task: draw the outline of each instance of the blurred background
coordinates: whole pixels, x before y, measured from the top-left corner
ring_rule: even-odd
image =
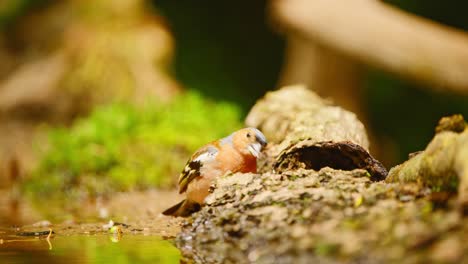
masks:
[[[409,153],[422,150],[434,134],[433,129],[440,117],[456,113],[468,116],[468,38],[463,31],[468,29],[467,4],[432,0],[417,0],[377,2],[363,1],[348,3],[337,1],[204,1],[203,5],[194,1],[94,0],[1,0],[0,9],[0,187],[18,190],[8,195],[13,202],[18,192],[34,197],[46,194],[51,197],[64,195],[76,201],[98,196],[105,196],[117,191],[142,190],[150,187],[171,188],[186,159],[199,146],[213,139],[223,136],[240,127],[251,106],[268,91],[290,84],[302,83],[323,96],[356,113],[367,127],[372,140],[372,152],[389,168],[407,159]]]

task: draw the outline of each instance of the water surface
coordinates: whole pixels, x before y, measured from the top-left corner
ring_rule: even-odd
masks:
[[[157,236],[148,236],[137,234],[122,235],[120,238],[113,235],[99,234],[93,235],[74,235],[66,236],[57,234],[47,239],[47,236],[35,237],[30,237],[18,236],[14,230],[10,230],[0,229],[0,262],[5,263],[114,263],[179,263],[180,255],[179,250],[169,241]]]

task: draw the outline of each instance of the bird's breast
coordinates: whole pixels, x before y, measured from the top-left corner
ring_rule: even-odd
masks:
[[[247,156],[240,153],[232,148],[228,148],[218,154],[217,160],[217,166],[221,174],[227,173],[229,171],[234,172],[232,173],[239,172],[245,172],[243,173],[252,172],[256,172],[256,158],[252,156]]]
[[[223,175],[230,171],[234,173],[239,172],[247,173],[249,172],[256,173],[257,169],[256,158],[243,155],[234,150],[228,149],[224,149],[222,152],[221,150],[213,161],[203,164],[200,171],[200,176],[193,180],[188,187],[187,194],[188,199],[203,204],[206,197],[209,193],[209,189],[215,178]]]

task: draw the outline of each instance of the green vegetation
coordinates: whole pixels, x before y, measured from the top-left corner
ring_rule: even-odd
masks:
[[[214,103],[193,92],[189,92],[166,104],[149,102],[138,107],[128,104],[118,103],[99,107],[88,117],[78,120],[69,128],[54,129],[50,132],[48,148],[43,151],[43,155],[37,169],[25,187],[29,192],[44,195],[65,194],[72,197],[90,197],[120,191],[153,187],[167,187],[174,183],[188,158],[200,146],[217,138],[222,137],[241,127],[240,118],[240,111],[236,106],[226,103]]]

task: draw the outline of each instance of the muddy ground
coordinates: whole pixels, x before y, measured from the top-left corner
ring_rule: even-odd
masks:
[[[178,202],[181,197],[174,191],[167,191],[153,190],[142,192],[119,193],[108,199],[91,202],[83,205],[79,211],[68,211],[62,208],[50,207],[48,212],[38,211],[29,201],[18,199],[11,190],[2,190],[0,194],[0,211],[1,219],[0,226],[16,232],[28,232],[47,231],[50,227],[58,235],[84,235],[108,233],[108,227],[111,220],[121,227],[122,234],[138,234],[158,236],[165,238],[174,238],[180,230],[181,218],[174,218],[165,216],[159,213],[174,203]]]

